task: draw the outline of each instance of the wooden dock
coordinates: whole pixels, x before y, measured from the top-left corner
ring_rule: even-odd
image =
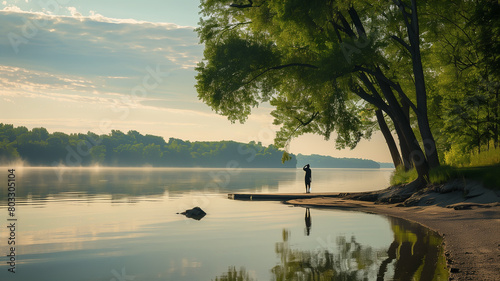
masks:
[[[228,195],[228,199],[240,200],[269,201],[284,201],[296,199],[305,199],[319,197],[339,197],[339,193],[233,193]]]

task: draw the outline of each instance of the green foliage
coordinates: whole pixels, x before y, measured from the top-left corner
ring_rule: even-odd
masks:
[[[395,186],[403,184],[409,183],[417,179],[418,175],[415,169],[407,170],[406,171],[403,165],[396,167],[396,168],[391,176],[390,182],[391,186]]]
[[[10,160],[12,161],[20,158],[19,154],[13,143],[8,143],[8,139],[4,139],[4,140],[0,142],[0,161],[3,161]]]
[[[305,155],[299,154],[296,156],[297,162],[297,167],[303,167],[304,165],[309,164],[314,168],[376,168],[377,170],[381,166],[376,162],[372,160],[352,158],[336,158],[327,156],[317,155]]]
[[[470,166],[474,167],[475,166],[483,166],[500,164],[500,147],[496,147],[498,148],[490,148],[489,150],[478,152],[480,153],[471,153],[470,160]]]
[[[470,153],[467,153],[463,147],[459,144],[453,144],[449,150],[445,152],[444,157],[445,163],[449,165],[458,167],[462,166],[467,165],[470,163]]]
[[[495,148],[493,147],[488,148],[484,146],[481,152],[468,151],[464,148],[462,148],[458,145],[452,145],[451,149],[445,153],[445,158],[446,164],[457,167],[466,167],[485,166],[499,164],[500,162],[500,147]]]
[[[426,40],[433,43],[427,54],[428,67],[434,71],[428,73],[428,79],[432,82],[430,119],[434,122],[439,142],[438,146],[445,150],[445,163],[456,166],[469,165],[471,151],[478,150],[492,142],[494,146],[499,147],[500,117],[500,101],[499,97],[500,75],[500,61],[499,57],[500,43],[500,19],[498,15],[500,8],[498,1],[484,0],[477,1],[437,1],[433,4],[436,10],[455,11],[451,13],[442,13],[436,19],[426,35]],[[436,11],[429,14],[434,15]]]
[[[197,87],[199,98],[219,113],[228,117],[233,122],[237,121],[244,122],[250,113],[252,108],[263,102],[270,102],[276,109],[271,113],[275,119],[274,123],[282,126],[275,139],[275,145],[287,149],[290,139],[306,133],[320,134],[327,139],[336,131],[338,148],[355,147],[362,137],[370,137],[373,126],[373,118],[363,118],[359,112],[365,108],[365,104],[346,90],[353,75],[353,66],[377,60],[377,40],[368,36],[379,36],[374,31],[360,42],[360,38],[343,38],[343,45],[331,24],[333,11],[346,10],[348,6],[335,3],[318,2],[314,3],[295,1],[253,1],[247,4],[236,4],[229,1],[201,1],[202,14],[209,19],[202,19],[198,31],[201,43],[205,44],[204,59],[197,67]],[[346,46],[351,46],[354,53],[348,51],[346,56]]]
[[[173,138],[169,139],[168,144],[162,137],[150,135],[143,135],[136,131],[130,131],[125,134],[118,130],[112,130],[110,134],[98,135],[91,132],[84,134],[66,134],[59,132],[51,134],[44,128],[36,128],[30,131],[23,127],[15,128],[11,125],[0,124],[0,137],[4,138],[0,142],[0,161],[5,164],[22,158],[31,165],[44,166],[64,165],[71,166],[101,165],[108,166],[131,166],[194,167],[228,167],[232,168],[247,167],[296,167],[296,160],[294,155],[288,155],[289,163],[281,164],[283,152],[273,145],[266,147],[260,143],[252,142],[245,144],[231,141],[209,142],[191,142]]]

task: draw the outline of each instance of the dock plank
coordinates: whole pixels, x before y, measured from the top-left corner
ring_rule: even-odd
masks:
[[[244,200],[263,201],[267,200],[268,201],[281,201],[297,199],[305,199],[319,197],[339,197],[339,193],[231,193],[227,195],[229,199],[238,200]]]

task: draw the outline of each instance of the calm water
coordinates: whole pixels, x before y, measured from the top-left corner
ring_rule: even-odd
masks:
[[[9,241],[7,199],[7,186],[3,183],[0,195],[0,219],[2,226],[0,238],[1,261],[0,268],[0,280],[58,281],[73,280],[134,281],[153,280],[236,280],[235,275],[246,280],[343,280],[430,280],[439,274],[446,280],[444,262],[439,246],[441,239],[426,229],[408,222],[371,214],[345,211],[320,210],[286,206],[277,202],[257,202],[227,200],[227,192],[303,192],[303,171],[291,169],[148,169],[144,168],[124,169],[95,168],[79,169],[24,168],[15,170],[17,187],[16,192],[15,234],[16,274],[8,272]],[[373,190],[387,186],[391,170],[313,169],[312,192],[345,192]],[[208,214],[199,221],[187,218],[177,213],[200,205]],[[0,170],[0,180],[6,184],[8,176],[7,168]]]

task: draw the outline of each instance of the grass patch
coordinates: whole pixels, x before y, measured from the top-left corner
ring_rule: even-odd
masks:
[[[496,165],[477,167],[468,167],[458,168],[459,175],[464,178],[477,180],[482,182],[485,186],[485,187],[496,190],[500,190],[500,165]]]
[[[390,182],[391,186],[393,186],[410,183],[416,179],[417,179],[418,175],[415,169],[410,169],[412,170],[405,171],[404,166],[401,165],[396,168],[391,176]]]
[[[431,170],[429,174],[430,178],[430,183],[435,184],[441,184],[454,179],[470,179],[479,181],[483,183],[485,187],[496,190],[500,190],[500,164],[495,164],[497,165],[470,167],[457,167],[442,165],[439,167]],[[417,178],[417,173],[415,169],[408,171],[404,171],[404,168],[398,167],[393,173],[390,181],[391,185],[397,185],[409,183]]]
[[[430,183],[435,184],[441,184],[446,182],[452,179],[461,178],[459,171],[460,168],[450,166],[446,165],[442,165],[437,168],[431,169],[429,173]]]

